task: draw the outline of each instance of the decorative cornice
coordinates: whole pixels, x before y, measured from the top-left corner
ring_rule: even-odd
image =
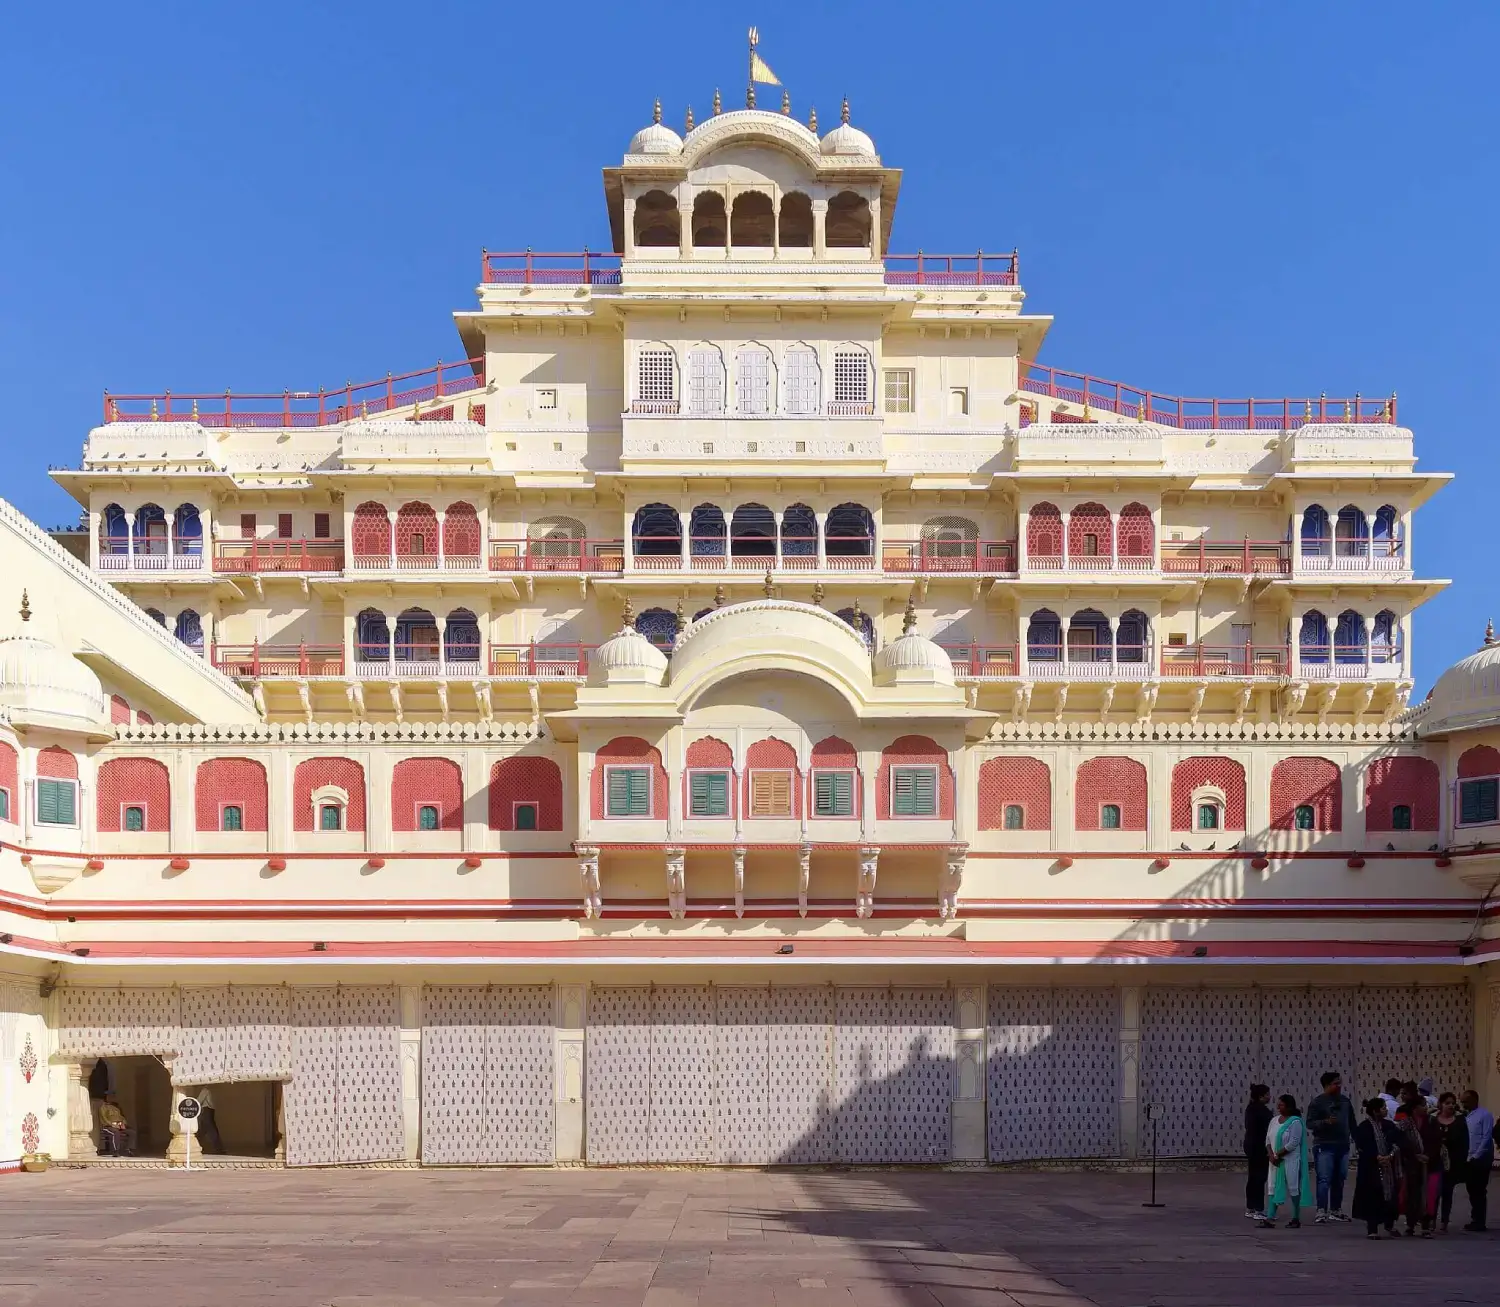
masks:
[[[1109,742],[1221,741],[1227,743],[1294,742],[1395,743],[1415,743],[1415,735],[1410,723],[1397,720],[1373,723],[1259,722],[1114,722],[996,721],[987,738],[989,742]]]
[[[446,743],[455,742],[493,742],[524,743],[546,739],[544,728],[527,722],[479,722],[303,722],[239,724],[193,723],[160,723],[115,727],[115,738],[119,743],[238,744],[262,744],[339,741],[376,743],[388,741]]]

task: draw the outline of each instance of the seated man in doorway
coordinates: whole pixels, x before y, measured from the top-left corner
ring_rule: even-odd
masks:
[[[133,1132],[113,1093],[106,1095],[100,1110],[101,1150],[104,1155],[117,1157],[134,1155]]]

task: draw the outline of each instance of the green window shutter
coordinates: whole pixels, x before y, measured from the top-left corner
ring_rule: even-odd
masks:
[[[848,772],[820,772],[815,775],[815,815],[826,817],[852,817],[853,805],[852,801],[853,775]]]
[[[617,817],[644,817],[650,815],[650,769],[618,767],[609,770],[608,799],[607,815]]]
[[[222,811],[222,829],[226,831],[239,831],[243,829],[243,816],[241,807],[234,805],[227,805]]]
[[[40,779],[36,782],[37,790],[37,820],[42,823],[61,825],[76,825],[76,790],[74,782]]]
[[[515,809],[515,820],[514,825],[516,830],[537,830],[537,807],[533,804],[519,804]]]
[[[929,768],[894,768],[892,772],[892,811],[894,816],[932,816],[936,814],[936,772]]]
[[[690,780],[690,815],[700,817],[728,816],[728,774],[724,772],[694,772]]]
[[[36,784],[37,792],[37,819],[40,823],[55,824],[59,822],[58,812],[57,781],[38,780]]]
[[[6,820],[10,820],[10,792],[6,789],[0,789],[0,819]]]

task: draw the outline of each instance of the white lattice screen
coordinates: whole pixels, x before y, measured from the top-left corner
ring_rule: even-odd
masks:
[[[62,989],[58,1056],[73,1059],[174,1054],[178,1047],[180,1022],[178,991],[174,988],[114,988],[69,986]]]

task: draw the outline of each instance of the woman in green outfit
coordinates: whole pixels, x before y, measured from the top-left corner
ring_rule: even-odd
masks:
[[[1290,1204],[1293,1213],[1287,1228],[1300,1228],[1300,1199],[1310,1189],[1305,1128],[1295,1098],[1287,1093],[1277,1099],[1277,1114],[1268,1127],[1266,1143],[1270,1167],[1264,1219],[1258,1222],[1259,1228],[1274,1228],[1276,1214],[1283,1205]]]

